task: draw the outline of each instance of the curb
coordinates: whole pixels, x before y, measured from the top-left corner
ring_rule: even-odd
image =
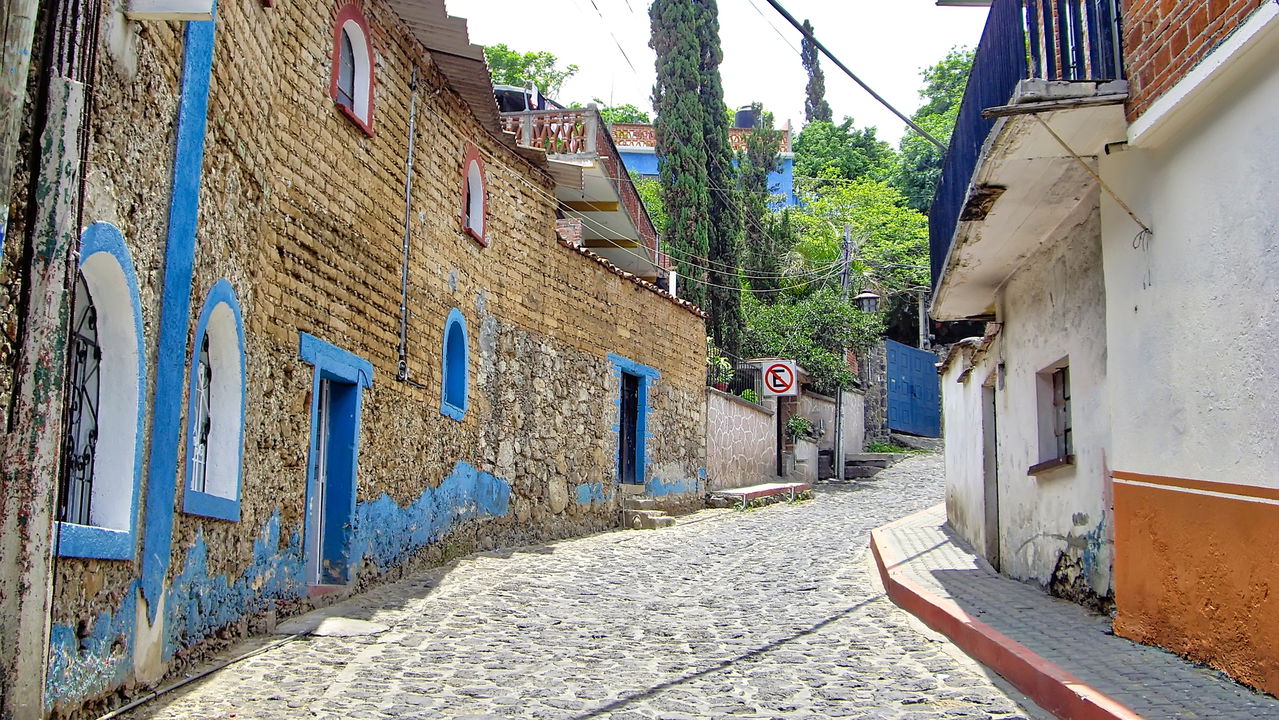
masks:
[[[902,575],[898,567],[905,561],[895,547],[881,536],[887,530],[931,509],[930,508],[872,530],[870,545],[881,579],[889,597],[895,604],[914,615],[931,628],[945,635],[967,654],[999,674],[1039,705],[1063,720],[1145,720],[1140,715],[988,625],[969,616],[955,601],[938,596],[928,589]]]

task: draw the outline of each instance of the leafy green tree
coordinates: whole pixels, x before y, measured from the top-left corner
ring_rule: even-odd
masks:
[[[741,311],[740,263],[741,241],[741,218],[736,195],[731,190],[736,184],[736,172],[733,166],[733,152],[729,137],[730,120],[726,113],[720,71],[723,56],[720,44],[717,0],[697,0],[694,4],[697,14],[696,30],[700,48],[699,73],[699,99],[702,112],[702,140],[706,146],[707,177],[710,193],[708,224],[708,293],[710,301],[708,310],[711,335],[718,346],[730,354],[740,355],[741,333],[744,322]]]
[[[772,302],[781,286],[782,257],[789,251],[791,239],[789,213],[770,213],[768,204],[772,198],[768,177],[779,168],[778,152],[781,144],[782,132],[774,127],[774,116],[757,103],[753,107],[756,123],[743,151],[738,154],[738,186],[744,238],[744,263],[749,269],[748,284],[762,302]]]
[[[877,180],[889,179],[894,171],[897,163],[894,151],[888,143],[877,139],[875,127],[855,128],[852,119],[847,117],[838,125],[825,121],[811,122],[801,131],[795,142],[795,175],[803,177],[850,180],[866,177]]]
[[[632,181],[651,220],[658,235],[663,236],[667,232],[668,221],[662,196],[662,185],[658,179],[631,172],[630,174]]]
[[[710,201],[706,151],[700,94],[701,76],[701,45],[697,29],[700,13],[693,0],[655,0],[650,8],[651,32],[650,45],[656,53],[656,81],[653,92],[653,103],[656,113],[655,131],[664,206],[667,218],[665,243],[681,277],[681,296],[700,306],[705,306],[707,298],[704,274],[696,264],[709,253],[709,229],[705,221],[708,216]]]
[[[514,50],[503,43],[485,47],[484,51],[493,83],[498,84],[524,86],[527,81],[532,81],[543,95],[553,97],[558,95],[565,81],[578,72],[579,67],[572,63],[562,69],[558,67],[558,58],[550,52],[521,52]]]
[[[651,116],[633,104],[626,104],[610,106],[598,98],[593,99],[604,122],[608,125],[620,123],[652,124]],[[572,107],[584,107],[584,104],[574,103]]]
[[[943,142],[947,142],[953,132],[971,68],[974,52],[963,48],[955,48],[950,51],[944,60],[920,72],[925,84],[919,95],[926,101],[914,114],[912,119],[929,133]],[[935,193],[945,155],[932,143],[912,130],[904,135],[899,146],[899,169],[894,183],[907,199],[910,207],[927,212]]]
[[[826,288],[799,299],[788,299],[769,305],[763,304],[748,295],[746,301],[747,326],[743,346],[746,356],[769,356],[793,359],[809,373],[811,383],[818,392],[831,393],[851,385],[853,378],[843,353],[843,348],[863,352],[877,342],[883,327],[880,313],[863,313],[849,302],[842,299],[838,291]]]
[[[801,61],[808,75],[808,82],[806,88],[805,113],[805,123],[811,123],[817,121],[832,122],[831,108],[825,98],[824,74],[820,66],[818,50],[815,43],[811,39],[813,27],[807,18],[803,24],[805,36],[802,41],[801,52]]]

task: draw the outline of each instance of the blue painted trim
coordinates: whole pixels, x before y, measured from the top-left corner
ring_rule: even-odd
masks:
[[[244,484],[244,409],[248,402],[248,375],[244,361],[244,321],[234,287],[224,278],[216,281],[210,289],[196,326],[196,341],[191,348],[191,356],[187,360],[188,381],[187,386],[187,471],[183,475],[185,482],[183,486],[182,505],[183,513],[239,522],[239,501]],[[239,440],[235,444],[235,497],[225,497],[191,489],[191,452],[196,440],[196,373],[197,355],[208,331],[208,322],[219,304],[226,304],[235,320],[235,338],[239,360],[240,388]]]
[[[341,394],[331,397],[331,402],[347,404],[330,421],[330,433],[350,436],[351,441],[330,446],[330,464],[336,465],[345,459],[349,469],[349,482],[346,486],[330,481],[326,491],[326,508],[344,501],[348,508],[344,521],[339,515],[332,526],[321,527],[317,533],[326,567],[321,568],[321,581],[339,584],[349,581],[350,541],[350,524],[356,513],[359,446],[364,388],[372,386],[372,366],[367,360],[306,333],[300,333],[299,354],[302,360],[313,365],[315,369],[311,394],[310,439],[306,481],[306,522],[310,523],[310,510],[315,494],[319,440],[318,425],[321,380],[326,379],[344,384],[346,388],[330,388]],[[313,550],[304,531],[303,538],[303,567]],[[339,424],[345,420],[351,424],[344,427]]]
[[[59,556],[133,561],[135,552],[135,546],[133,532],[100,527],[82,525],[66,522],[59,522],[57,530]]]
[[[649,392],[651,384],[660,377],[660,372],[654,368],[610,352],[607,357],[615,369],[614,375],[619,379],[617,404],[618,408],[618,425],[616,429],[619,449],[621,444],[620,428],[624,425],[621,415],[621,379],[623,373],[638,377],[639,381],[637,404],[637,411],[635,459],[636,477],[642,484],[646,476],[648,461],[647,450],[651,436],[648,431]]]
[[[345,382],[355,383],[365,388],[372,386],[373,367],[369,361],[309,334],[302,332],[300,336],[299,355],[302,360],[324,370],[327,375]]]
[[[242,313],[235,291],[229,281],[224,278],[218,280],[210,290],[197,323],[195,339],[187,365],[189,373],[186,446],[186,467],[183,500],[183,511],[187,513],[231,521],[240,521],[240,499],[242,494],[245,411],[247,400],[247,380],[245,346]],[[197,378],[194,371],[197,364],[197,354],[202,345],[209,321],[216,307],[223,304],[229,307],[234,319],[237,342],[241,396],[237,446],[235,498],[228,498],[198,491],[192,489],[192,470],[191,453],[194,445],[195,427],[195,403]]]
[[[638,362],[613,353],[608,353],[607,358],[615,367],[630,374],[654,380],[660,378],[660,372],[653,368]]]
[[[148,619],[154,623],[166,575],[171,562],[176,483],[178,469],[185,368],[171,359],[186,357],[191,305],[192,277],[207,122],[209,88],[214,50],[215,21],[189,21],[186,26],[184,58],[177,126],[156,357],[158,361],[152,407],[152,420],[140,586],[147,605]]]
[[[144,444],[140,437],[145,420],[146,361],[141,304],[136,271],[121,231],[110,223],[98,222],[89,226],[80,237],[80,266],[97,254],[106,253],[114,259],[122,273],[129,292],[137,354],[137,406],[136,429],[139,436],[135,449],[133,475],[130,486],[130,523],[127,531],[59,522],[57,530],[58,545],[57,552],[60,556],[122,560],[133,560],[135,556],[135,536]]]
[[[441,414],[458,421],[462,420],[469,404],[469,341],[465,319],[459,309],[453,307],[447,316],[443,337],[441,379]],[[449,339],[455,327],[461,331],[463,351],[462,361],[458,367],[454,367],[449,352]],[[461,403],[451,402],[449,388],[456,382],[460,383]],[[460,381],[456,376],[460,373]]]

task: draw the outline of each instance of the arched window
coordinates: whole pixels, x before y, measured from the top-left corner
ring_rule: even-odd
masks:
[[[465,155],[462,170],[463,199],[462,208],[462,223],[464,231],[483,246],[488,246],[489,242],[486,236],[487,201],[484,166],[477,148],[469,147]]]
[[[373,135],[373,71],[374,58],[368,26],[361,12],[353,5],[346,5],[337,13],[334,28],[333,69],[331,83],[331,94],[338,108],[358,125],[366,134]]]
[[[242,319],[237,298],[229,282],[222,278],[211,289],[197,324],[189,390],[187,483],[183,504],[184,512],[233,521],[238,520],[241,477],[246,376]]]
[[[123,560],[134,558],[133,531],[141,457],[138,437],[141,427],[145,378],[141,308],[134,268],[120,231],[108,223],[95,223],[82,234],[80,270],[74,289],[71,334],[68,340],[67,410],[58,506],[58,550],[59,555]]]
[[[442,359],[442,396],[441,413],[456,420],[461,420],[466,412],[468,401],[468,358],[469,352],[466,327],[464,318],[459,310],[454,308],[449,313],[445,326]]]

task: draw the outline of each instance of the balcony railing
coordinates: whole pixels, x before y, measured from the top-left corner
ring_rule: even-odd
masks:
[[[997,120],[981,116],[984,109],[1009,104],[1021,80],[1031,78],[1055,81],[1101,82],[1123,78],[1116,0],[994,0],[975,58],[930,213],[930,248],[934,290],[939,282],[946,257],[967,198],[969,185],[980,159],[981,151]]]
[[[634,123],[614,123],[610,126],[613,139],[619,148],[631,148],[636,147],[653,148],[657,145],[654,125]],[[753,129],[749,128],[729,128],[730,145],[734,151],[742,151],[746,149],[747,143]],[[789,132],[783,132],[779,152],[791,152]]]
[[[501,114],[503,130],[515,134],[520,146],[544,149],[549,154],[567,154],[594,153],[597,147],[595,121],[598,116],[583,109],[571,110],[536,110]]]

